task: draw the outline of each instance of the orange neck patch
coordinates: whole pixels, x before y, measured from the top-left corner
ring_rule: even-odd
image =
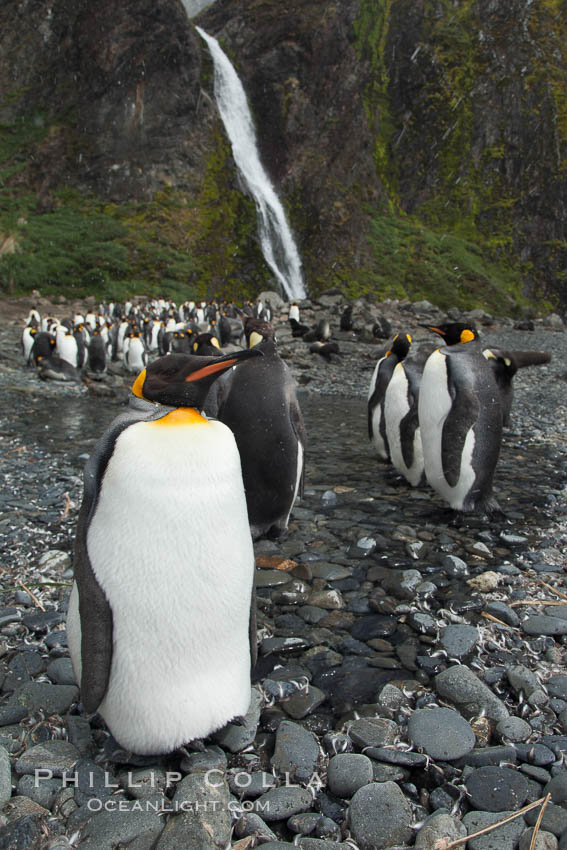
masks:
[[[181,407],[174,410],[159,419],[152,422],[151,424],[161,426],[184,426],[209,424],[207,420],[194,408]]]

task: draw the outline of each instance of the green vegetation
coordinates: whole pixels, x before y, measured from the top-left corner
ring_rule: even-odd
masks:
[[[519,259],[526,242],[520,223],[529,215],[517,184],[508,178],[511,170],[521,168],[503,116],[490,145],[480,145],[478,96],[484,75],[491,74],[482,37],[483,23],[478,17],[478,5],[470,0],[424,0],[421,27],[410,62],[417,68],[408,93],[402,76],[393,87],[389,65],[394,50],[409,51],[400,34],[405,5],[385,0],[362,0],[355,30],[358,59],[370,66],[363,104],[375,138],[375,161],[378,175],[388,194],[388,214],[373,210],[370,239],[376,267],[374,277],[378,290],[426,298],[445,307],[453,303],[497,309],[528,304],[522,295],[528,283],[540,310],[552,309],[549,279],[561,282],[561,256],[566,257],[565,246],[546,247],[547,262],[537,269]],[[522,85],[526,94],[532,89],[541,100],[541,125],[555,128],[560,154],[557,177],[567,159],[566,42],[562,0],[542,0],[529,14],[530,27],[539,51],[529,56],[533,64]],[[492,24],[490,35],[502,51],[511,50],[509,21]],[[502,99],[515,97],[511,79],[501,75]],[[515,108],[524,111],[526,127],[531,126],[526,96]],[[391,31],[397,35],[394,46],[388,41]],[[405,190],[400,189],[401,175],[406,179]]]
[[[518,294],[517,274],[506,266],[487,260],[479,246],[455,234],[428,229],[416,219],[397,217],[385,214],[372,216],[371,241],[376,268],[380,270],[374,278],[374,288],[384,297],[408,297],[413,300],[428,299],[443,309],[457,306],[464,310],[481,307],[507,316],[529,302]]]
[[[135,293],[165,295],[182,301],[190,297],[218,295],[242,300],[270,286],[270,273],[263,260],[256,236],[256,213],[253,201],[237,190],[229,145],[219,129],[207,161],[201,192],[194,198],[187,198],[183,193],[169,189],[155,193],[151,201],[108,203],[92,195],[86,196],[73,189],[60,189],[50,193],[48,205],[30,192],[28,170],[33,163],[36,149],[58,129],[46,126],[39,115],[30,120],[0,127],[0,250],[0,293],[20,295],[38,288],[44,295],[59,294],[74,298],[96,293],[99,297],[120,299]]]

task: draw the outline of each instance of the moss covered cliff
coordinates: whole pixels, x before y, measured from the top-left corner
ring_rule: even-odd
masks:
[[[198,16],[199,25],[219,38],[242,78],[257,122],[262,158],[279,191],[295,231],[310,294],[338,285],[349,295],[426,297],[444,307],[456,304],[513,312],[535,303],[540,309],[566,301],[567,3],[563,0],[386,0],[288,0],[284,11],[275,0],[219,0]],[[94,292],[116,298],[133,291],[179,296],[219,294],[241,299],[273,285],[258,246],[254,202],[243,192],[213,100],[211,60],[179,0],[96,1],[4,0],[0,48],[0,284],[3,291]]]

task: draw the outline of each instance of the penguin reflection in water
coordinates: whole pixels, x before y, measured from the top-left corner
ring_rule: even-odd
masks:
[[[165,753],[216,731],[232,719],[245,714],[250,702],[250,669],[255,660],[254,558],[238,451],[231,431],[223,423],[206,420],[199,412],[212,381],[240,360],[261,355],[253,349],[215,358],[175,354],[156,360],[136,378],[130,409],[115,419],[94,449],[85,469],[85,490],[78,523],[75,550],[75,580],[70,599],[67,629],[73,667],[87,713],[98,711],[121,746],[139,754]]]

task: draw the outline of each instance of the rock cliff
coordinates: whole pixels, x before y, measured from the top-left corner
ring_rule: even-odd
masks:
[[[197,294],[253,295],[271,282],[259,251],[253,202],[242,190],[214,103],[211,59],[193,24],[218,37],[243,81],[257,124],[262,158],[279,191],[296,234],[311,294],[336,285],[348,293],[427,297],[442,305],[509,307],[537,299],[566,303],[566,289],[567,3],[563,0],[366,0],[286,0],[216,0],[190,21],[182,0],[96,0],[4,0],[0,33],[0,149],[1,193],[0,241],[10,246],[0,262],[0,283],[4,289],[97,287],[120,298],[120,288],[190,290]],[[79,217],[85,233],[97,231],[97,244],[85,255],[88,236],[67,252],[67,264],[45,258],[47,236],[61,246],[73,215]]]

